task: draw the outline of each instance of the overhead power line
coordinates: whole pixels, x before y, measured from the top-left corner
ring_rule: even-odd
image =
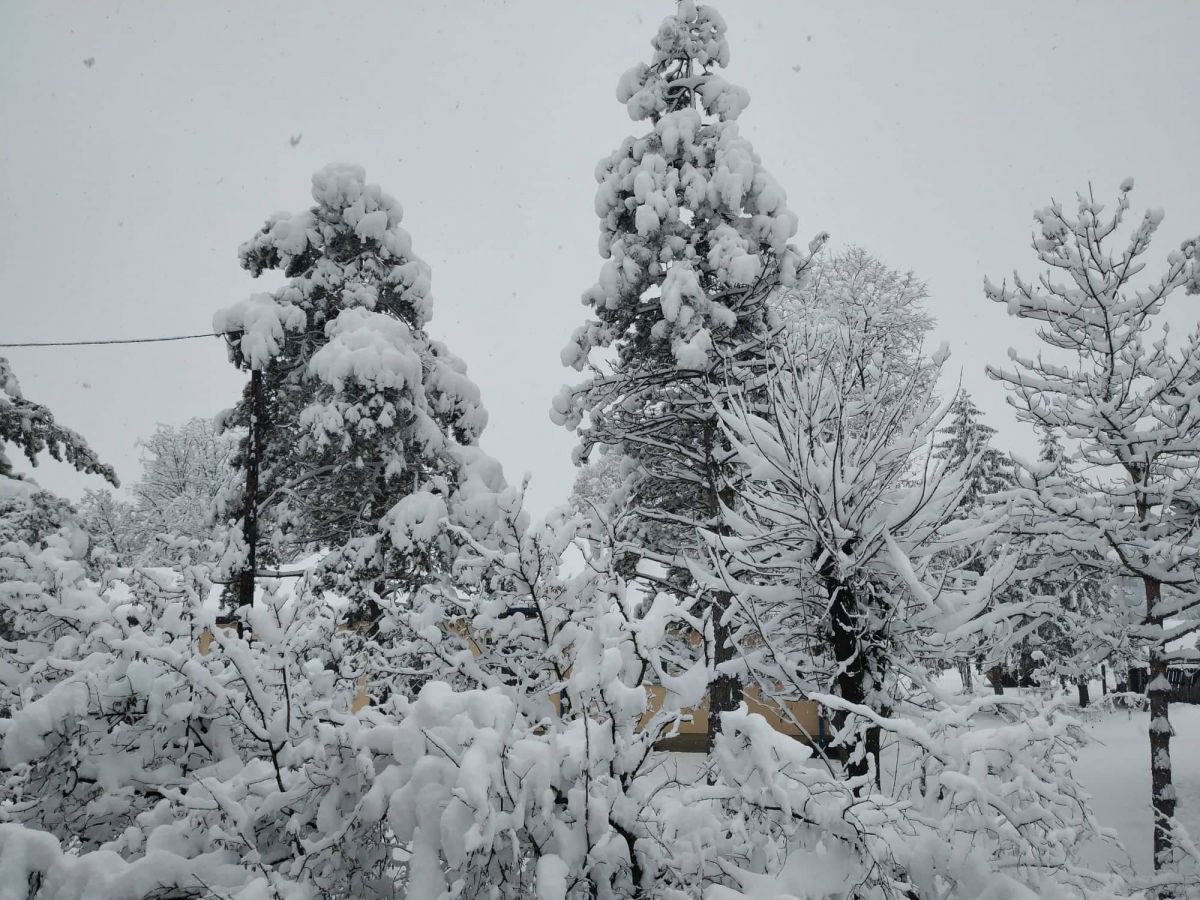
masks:
[[[223,333],[203,333],[196,334],[173,336],[140,338],[93,340],[29,342],[15,343],[0,343],[0,349],[81,346],[112,345],[179,341],[223,336]]]

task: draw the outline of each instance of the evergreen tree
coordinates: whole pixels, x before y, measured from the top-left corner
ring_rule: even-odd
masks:
[[[1049,463],[1055,466],[1057,470],[1063,466],[1065,454],[1065,450],[1062,441],[1055,432],[1047,429],[1039,429],[1038,444],[1038,458],[1039,462]]]
[[[79,434],[57,423],[52,413],[47,407],[24,398],[20,385],[7,360],[0,356],[0,476],[13,477],[12,463],[4,451],[5,445],[14,445],[23,453],[32,466],[37,466],[40,453],[46,452],[54,459],[66,462],[85,474],[97,474],[115,486],[119,485],[115,470],[102,462]]]
[[[46,613],[49,598],[63,595],[68,603],[78,603],[74,590],[83,579],[89,541],[70,504],[52,493],[41,489],[33,479],[16,474],[5,451],[17,447],[35,467],[42,452],[68,463],[82,473],[99,475],[116,487],[118,481],[113,469],[100,460],[81,435],[59,424],[48,407],[26,399],[7,360],[0,357],[0,659],[0,719],[24,696],[27,672],[44,666],[60,638],[69,637],[75,629],[67,622]]]
[[[684,0],[657,30],[652,61],[627,71],[620,80],[617,93],[634,121],[649,121],[650,131],[627,140],[596,168],[601,255],[605,258],[597,284],[582,296],[594,317],[576,331],[562,358],[565,364],[591,375],[585,382],[565,389],[554,401],[554,420],[579,431],[578,461],[584,461],[597,444],[621,451],[637,464],[628,497],[631,525],[625,548],[640,558],[657,562],[674,576],[673,589],[685,593],[693,590],[682,563],[697,551],[696,526],[715,524],[721,502],[731,502],[736,465],[716,419],[728,385],[764,378],[763,356],[775,329],[767,300],[776,286],[793,282],[806,260],[789,242],[796,230],[796,218],[787,208],[784,192],[766,171],[735,122],[749,101],[747,93],[716,74],[730,60],[725,24],[715,9]],[[732,659],[727,623],[728,597],[719,592],[708,599],[711,608],[709,658],[718,667]],[[733,676],[718,670],[711,689],[712,724],[719,729],[720,712],[735,708],[741,691]]]
[[[469,524],[487,516],[476,508],[467,485],[496,483],[499,470],[482,456],[475,443],[487,420],[477,388],[467,377],[465,365],[424,330],[432,315],[429,267],[414,254],[410,237],[400,226],[401,206],[354,166],[333,165],[313,176],[313,207],[296,215],[276,214],[239,251],[243,266],[255,276],[279,270],[289,281],[273,293],[256,295],[216,314],[215,329],[228,335],[233,363],[253,373],[245,395],[225,421],[247,429],[235,462],[245,474],[244,495],[254,497],[235,518],[241,525],[258,515],[262,547],[233,543],[224,565],[230,571],[246,571],[251,553],[269,561],[288,562],[308,553],[330,551],[321,564],[330,577],[365,599],[369,611],[380,593],[397,589],[412,591],[450,572],[450,539],[444,525],[452,513]]]
[[[1101,560],[1090,560],[1085,564],[1066,564],[1056,557],[1053,540],[1032,539],[1021,533],[1020,523],[1012,528],[1012,543],[1023,551],[1031,566],[1027,576],[1029,592],[1037,599],[1041,613],[1035,629],[1022,643],[1019,649],[1023,672],[1038,670],[1043,678],[1058,678],[1076,685],[1080,707],[1090,704],[1089,680],[1098,665],[1111,657],[1120,655],[1120,642],[1111,640],[1115,632],[1112,614],[1119,607],[1111,579],[1105,577]],[[1062,441],[1054,431],[1038,428],[1038,462],[1049,477],[1072,478]]]
[[[990,444],[996,430],[982,422],[982,413],[975,405],[969,393],[961,388],[951,406],[948,426],[938,433],[945,437],[937,444],[936,458],[945,459],[953,466],[959,466],[969,459],[974,459],[968,473],[963,509],[969,512],[978,511],[987,496],[1007,489],[1013,485],[1013,465],[1009,457]]]

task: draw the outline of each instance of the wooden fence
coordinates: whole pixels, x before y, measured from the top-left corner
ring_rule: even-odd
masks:
[[[1200,704],[1200,665],[1190,664],[1179,664],[1168,667],[1168,679],[1171,683],[1170,702],[1177,703]],[[1144,666],[1129,669],[1127,685],[1129,690],[1138,693],[1144,693],[1148,682],[1148,671]]]

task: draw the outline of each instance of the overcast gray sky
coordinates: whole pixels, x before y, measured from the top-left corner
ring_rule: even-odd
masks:
[[[261,287],[237,268],[236,249],[272,211],[308,206],[310,174],[329,161],[356,162],[403,203],[415,250],[434,268],[435,316],[431,329],[467,361],[492,417],[484,442],[514,480],[532,471],[531,504],[542,511],[566,497],[573,437],[548,421],[549,399],[574,373],[560,367],[559,351],[585,312],[578,299],[599,272],[593,202],[595,162],[636,129],[613,96],[620,72],[650,55],[649,42],[670,1],[458,0],[452,3],[380,2],[0,2],[0,165],[1,341],[148,336],[208,331],[214,309]],[[1012,446],[1032,446],[981,369],[1015,345],[1031,346],[1032,331],[983,299],[982,278],[1036,270],[1029,239],[1032,209],[1092,185],[1107,198],[1127,174],[1136,178],[1133,206],[1167,209],[1155,260],[1200,230],[1200,52],[1200,2],[845,3],[757,0],[719,0],[733,52],[727,78],[746,87],[753,98],[740,126],[789,195],[804,240],[823,229],[927,280],[952,366]],[[29,397],[48,404],[130,480],[138,473],[136,441],[159,423],[211,415],[235,401],[241,379],[214,340],[139,347],[7,351]],[[91,482],[47,461],[37,471],[42,484],[75,497]],[[1179,295],[1172,319],[1192,325],[1200,302]]]

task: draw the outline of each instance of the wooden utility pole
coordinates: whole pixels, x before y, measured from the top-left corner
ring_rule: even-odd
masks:
[[[245,470],[246,474],[243,507],[243,540],[247,549],[246,563],[238,579],[238,610],[237,625],[239,636],[243,636],[244,618],[241,611],[252,606],[255,592],[255,575],[257,568],[256,550],[258,541],[258,502],[261,449],[262,376],[261,369],[252,369],[249,387],[250,411],[248,429]]]

